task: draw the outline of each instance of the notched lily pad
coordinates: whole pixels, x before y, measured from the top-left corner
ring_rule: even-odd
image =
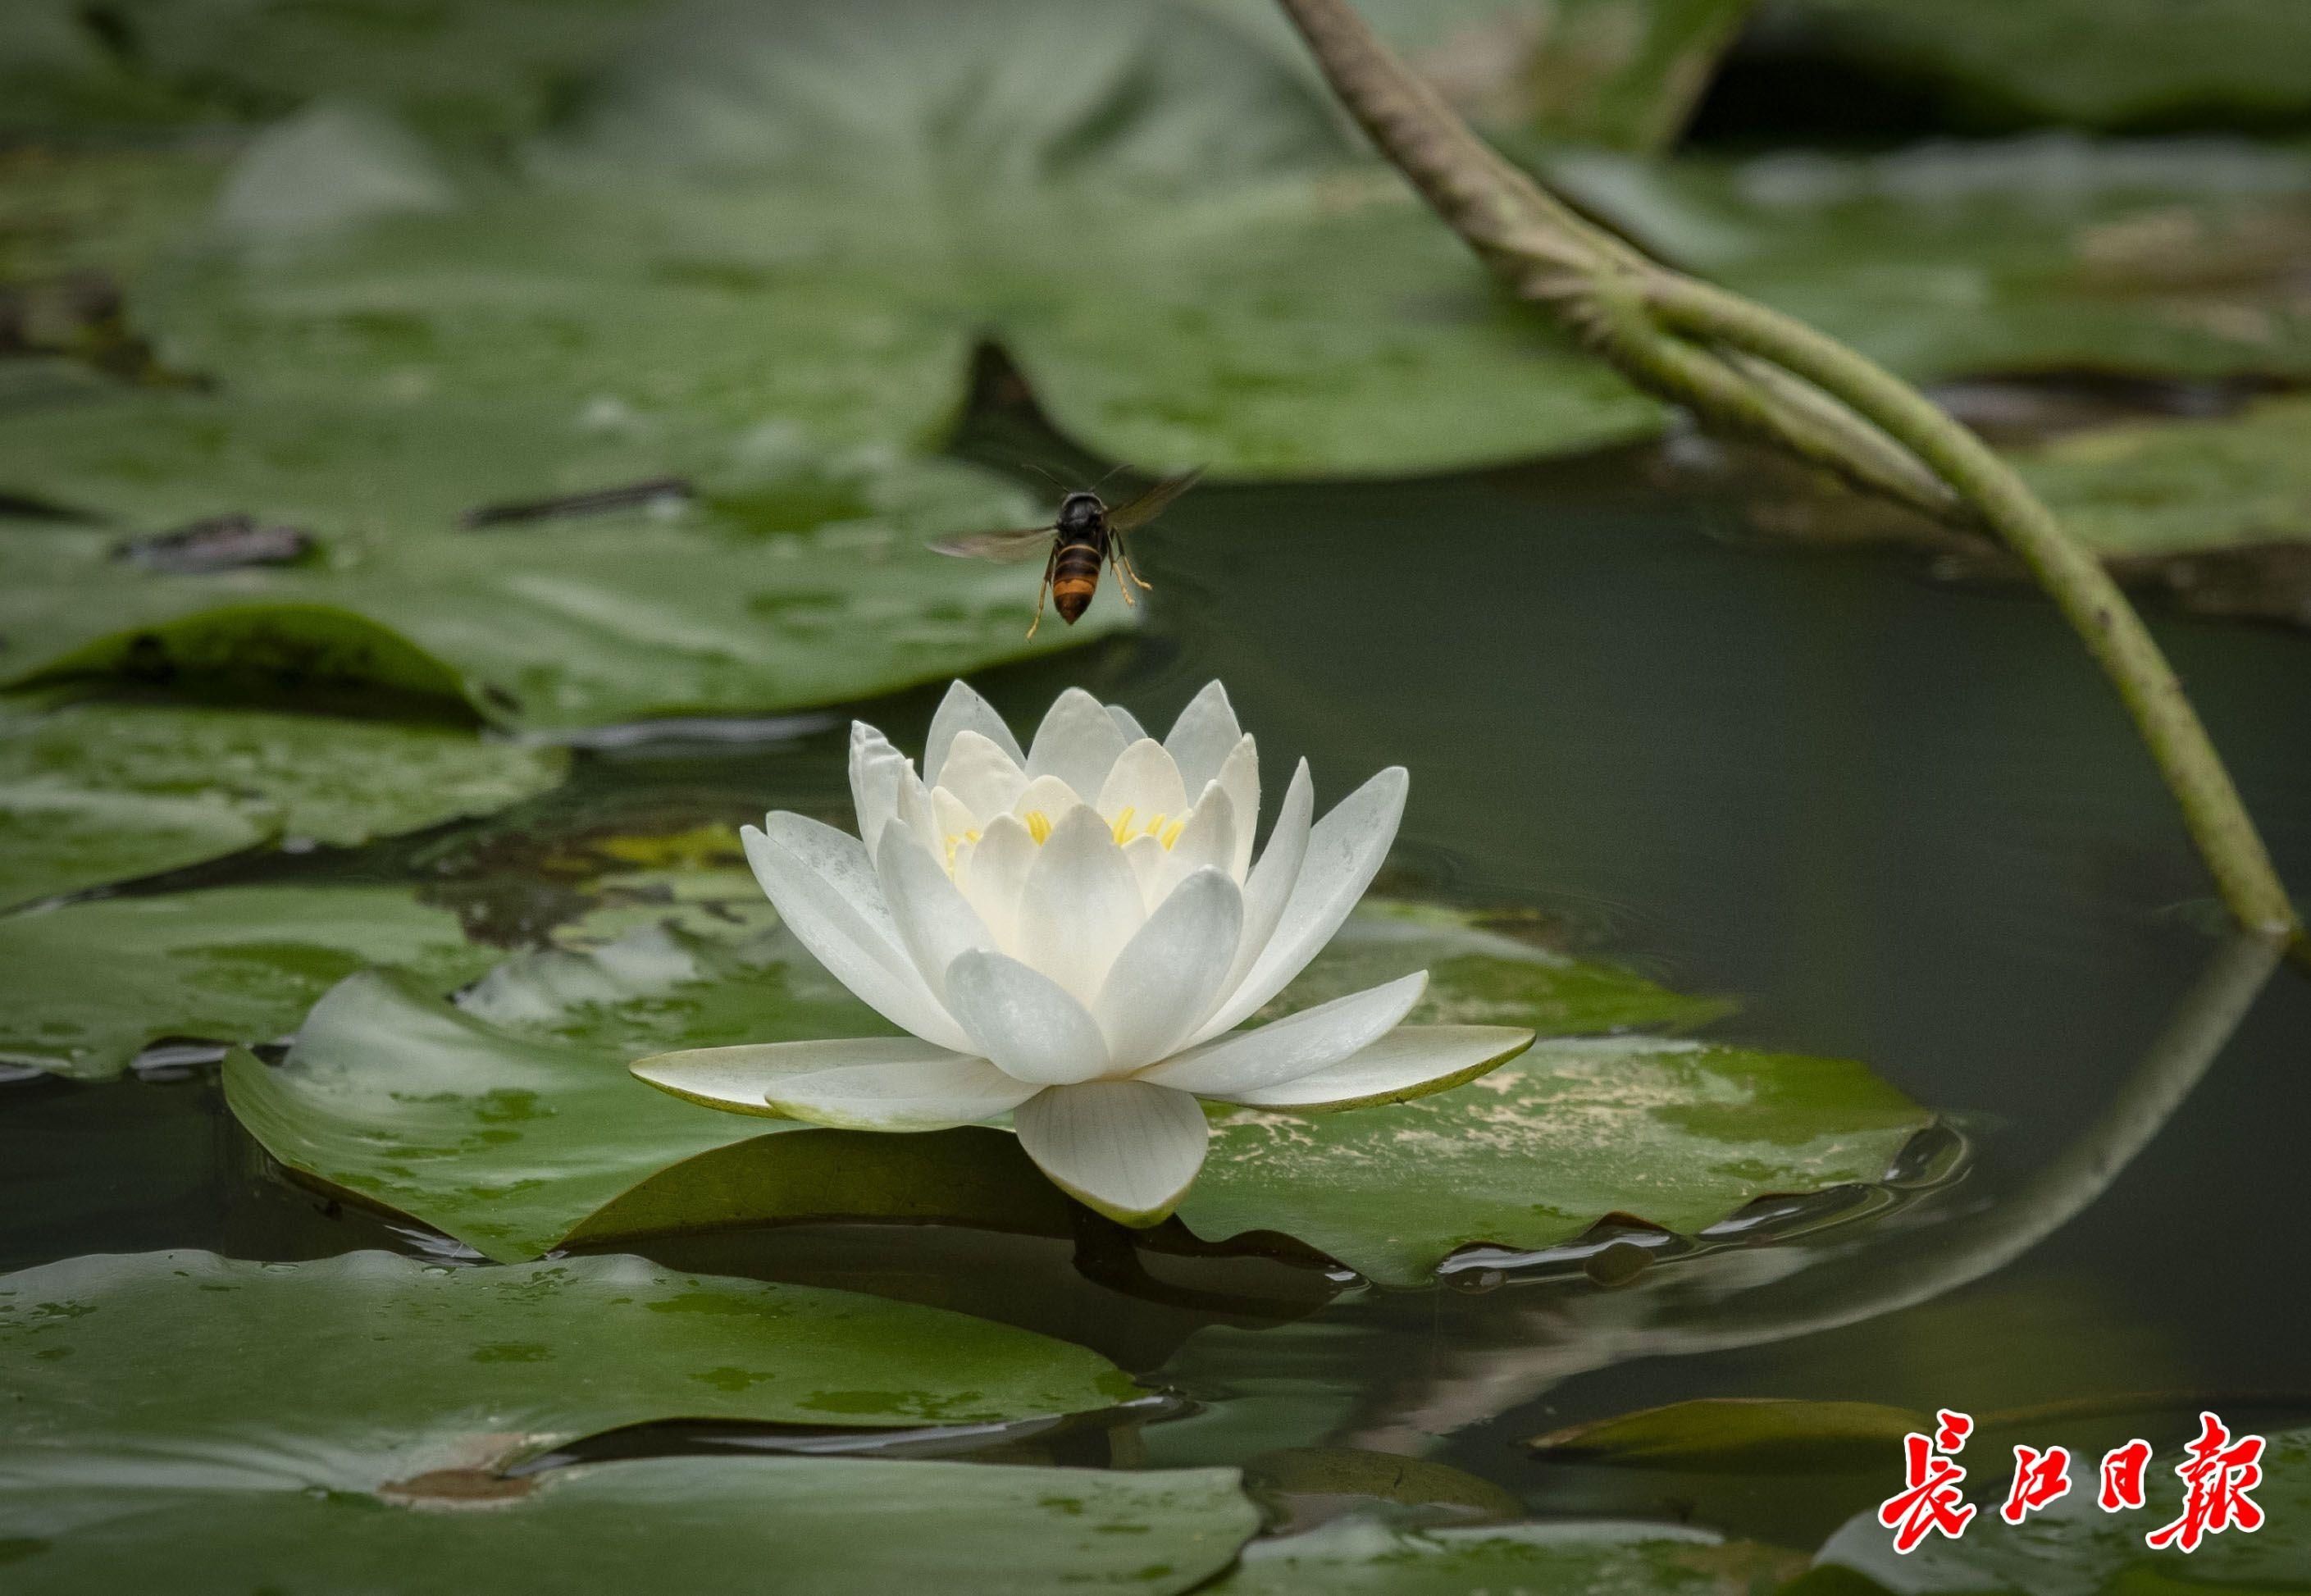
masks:
[[[296,1265],[242,1263],[194,1252],[82,1258],[0,1278],[0,1347],[13,1369],[8,1463],[0,1471],[0,1541],[13,1555],[10,1589],[47,1593],[155,1584],[209,1596],[266,1588],[351,1587],[388,1566],[408,1586],[544,1592],[675,1580],[695,1591],[750,1591],[773,1567],[781,1590],[833,1593],[937,1582],[963,1592],[1135,1581],[1160,1592],[1183,1590],[1221,1567],[1257,1522],[1229,1470],[1125,1474],[859,1460],[676,1457],[519,1471],[568,1443],[615,1427],[678,1417],[893,1429],[1005,1420],[1108,1408],[1137,1387],[1095,1354],[1039,1336],[937,1310],[836,1291],[682,1275],[624,1258],[458,1270],[374,1252]]]
[[[1905,1144],[1933,1117],[1856,1063],[1645,1038],[1548,1041],[1465,1086],[1410,1103],[1309,1117],[1244,1108],[1215,1112],[1210,1156],[1178,1215],[1194,1234],[1216,1242],[1255,1233],[1278,1233],[1309,1244],[1382,1285],[1422,1285],[1454,1252],[1478,1245],[1533,1252],[1568,1241],[1616,1214],[1687,1235],[1722,1221],[1764,1193],[1804,1192],[1880,1179]]]
[[[8,972],[11,999],[0,1011],[0,1060],[84,1080],[118,1076],[147,1044],[168,1038],[253,1045],[271,1042],[296,1029],[315,1000],[351,973],[381,959],[409,966],[444,990],[486,970],[498,953],[467,940],[455,914],[420,903],[406,888],[335,885],[236,886],[162,895],[100,899],[0,918],[0,964]]]
[[[0,906],[162,872],[286,837],[343,846],[501,808],[556,785],[568,767],[563,751],[486,741],[469,729],[250,711],[142,704],[83,703],[41,714],[29,707],[0,709]]]

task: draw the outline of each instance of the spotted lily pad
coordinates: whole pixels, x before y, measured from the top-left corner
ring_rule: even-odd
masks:
[[[1745,1596],[1775,1587],[1804,1566],[1801,1556],[1750,1542],[1729,1541],[1706,1530],[1667,1524],[1568,1522],[1426,1531],[1395,1530],[1365,1520],[1347,1520],[1299,1535],[1252,1543],[1234,1572],[1210,1588],[1216,1596],[1298,1596],[1320,1592],[1357,1596],[1460,1596],[1471,1592],[1659,1592],[1687,1596]]]
[[[1478,1243],[1533,1251],[1567,1242],[1612,1214],[1689,1234],[1724,1219],[1757,1196],[1880,1180],[1904,1145],[1932,1117],[1858,1063],[1633,1037],[1545,1042],[1473,1083],[1414,1102],[1312,1116],[1241,1109],[1217,1112],[1208,1163],[1178,1214],[1195,1234],[1216,1242],[1258,1231],[1293,1236],[1382,1284],[1421,1284],[1454,1251]]]
[[[10,999],[0,1010],[0,1060],[82,1079],[118,1076],[148,1043],[168,1039],[249,1044],[272,1042],[296,1029],[311,1005],[342,978],[376,961],[390,960],[422,971],[428,984],[447,989],[487,969],[497,954],[467,940],[455,914],[420,903],[406,888],[365,885],[226,886],[174,894],[101,899],[0,918],[0,965],[7,969]]]
[[[505,807],[558,783],[568,763],[562,751],[486,741],[465,728],[266,712],[155,705],[87,703],[48,713],[0,710],[0,905],[167,871],[283,838],[344,845]]]
[[[205,1596],[266,1588],[343,1588],[388,1567],[413,1589],[473,1584],[526,1593],[675,1579],[697,1591],[750,1591],[772,1566],[782,1589],[828,1593],[929,1580],[964,1592],[1122,1582],[1161,1592],[1182,1591],[1223,1566],[1256,1521],[1227,1470],[1132,1475],[862,1460],[682,1457],[542,1469],[556,1448],[612,1428],[677,1417],[875,1430],[1036,1418],[1107,1407],[1135,1393],[1128,1376],[1082,1348],[957,1314],[829,1290],[684,1276],[625,1258],[460,1270],[372,1252],[298,1265],[240,1263],[195,1252],[78,1259],[0,1278],[0,1342],[13,1368],[9,1449],[0,1470],[0,1532],[13,1590],[51,1592],[157,1583]]]

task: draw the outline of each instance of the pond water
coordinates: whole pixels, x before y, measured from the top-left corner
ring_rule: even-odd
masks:
[[[2027,595],[1939,588],[1898,555],[1764,554],[1738,546],[1733,508],[1657,485],[1635,455],[1444,480],[1199,490],[1138,547],[1156,593],[1143,632],[981,683],[1016,721],[1076,682],[1158,724],[1217,675],[1271,758],[1305,753],[1326,795],[1391,762],[1414,772],[1392,884],[1432,896],[1537,912],[1561,946],[1740,1004],[1711,1036],[1862,1060],[1963,1128],[1972,1156],[1963,1177],[1885,1216],[1639,1271],[1513,1270],[1425,1293],[1386,1293],[1285,1260],[1138,1250],[1105,1227],[1065,1241],[929,1228],[829,1225],[723,1234],[636,1248],[675,1266],[851,1286],[971,1310],[1077,1340],[1176,1396],[1104,1427],[919,1440],[927,1449],[1096,1464],[1244,1463],[1288,1522],[1321,1517],[1330,1498],[1393,1492],[1439,1519],[1511,1512],[1683,1519],[1807,1550],[1895,1482],[1825,1455],[1789,1476],[1604,1469],[1533,1458],[1525,1439],[1583,1421],[1687,1398],[1770,1395],[2002,1412],[2069,1402],[2171,1445],[2204,1401],[2268,1430],[2311,1414],[2300,1328],[2311,1302],[2287,1252],[2311,1204],[2298,1178],[2311,1086],[2311,981],[2282,968],[2159,1134],[2067,1224],[1981,1279],[1929,1280],[1937,1240],[2020,1192],[2100,1116],[2219,955],[2219,916],[2168,800],[2108,691],[2050,610]],[[283,1182],[223,1109],[213,1070],[151,1058],[138,1076],[100,1086],[30,1078],[0,1086],[1,1266],[170,1245],[297,1259],[373,1244],[454,1260],[456,1248]],[[587,751],[568,787],[513,813],[367,850],[218,866],[200,877],[423,876],[509,938],[559,889],[526,869],[542,835],[748,820],[772,807],[833,814],[845,806],[843,718],[827,715]],[[2290,881],[2311,881],[2311,641],[2277,630],[2176,620],[2158,624]],[[601,1443],[632,1452],[748,1445],[745,1432],[675,1427]],[[871,707],[901,746],[918,746],[937,695],[928,690]],[[990,464],[1064,453],[985,423],[963,447]],[[1414,1477],[1356,1453],[1421,1454],[1458,1471]],[[1926,1301],[1902,1302],[1911,1258]]]

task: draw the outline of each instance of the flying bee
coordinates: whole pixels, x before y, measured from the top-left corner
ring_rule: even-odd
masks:
[[[1201,476],[1201,467],[1163,479],[1137,497],[1112,510],[1094,491],[1068,492],[1051,523],[1033,527],[964,534],[932,541],[932,549],[949,555],[1007,562],[1025,560],[1039,550],[1047,550],[1047,563],[1028,637],[1035,635],[1047,597],[1068,625],[1077,620],[1094,599],[1103,564],[1113,564],[1125,604],[1134,604],[1133,589],[1152,590],[1130,559],[1124,536],[1148,524]]]

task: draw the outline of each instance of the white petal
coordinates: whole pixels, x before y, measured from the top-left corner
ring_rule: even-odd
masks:
[[[1012,1111],[1042,1087],[1013,1079],[985,1059],[948,1054],[937,1060],[866,1063],[785,1077],[767,1089],[768,1104],[787,1117],[835,1128],[884,1131],[927,1131],[986,1121]]]
[[[946,972],[946,989],[955,1014],[977,1044],[975,1049],[1016,1079],[1041,1084],[1065,1084],[1098,1078],[1111,1065],[1103,1036],[1085,1007],[1047,977],[1018,961],[1000,954],[972,952],[961,955]]]
[[[975,948],[994,950],[997,940],[937,860],[901,827],[887,831],[876,854],[876,872],[903,946],[934,997],[944,997],[944,972],[957,955]]]
[[[1051,978],[1086,1005],[1094,1000],[1117,954],[1146,921],[1147,910],[1131,868],[1105,823],[1094,809],[1078,805],[1057,823],[1028,873],[1018,904],[1014,950],[1017,957]]]
[[[859,840],[799,815],[777,812],[765,818],[770,833],[748,826],[741,833],[749,861],[788,928],[838,981],[894,1024],[937,1046],[971,1051],[970,1039],[935,999],[900,943],[877,878]]]
[[[911,1037],[873,1038],[741,1045],[671,1051],[635,1060],[627,1067],[635,1077],[668,1093],[708,1107],[764,1117],[785,1117],[767,1102],[766,1094],[784,1077],[864,1063],[932,1064],[963,1056]]]
[[[949,1051],[908,1036],[730,1046],[672,1052],[639,1060],[628,1067],[637,1077],[667,1092],[708,1107],[766,1117],[821,1119],[820,1113],[794,1114],[774,1101],[798,1081],[815,1083],[795,1096],[799,1104],[829,1104],[837,1094],[835,1078],[865,1069],[875,1074],[854,1084],[853,1097],[864,1095],[855,1087],[873,1087],[881,1097],[911,1102],[914,1119],[923,1120],[932,1096],[944,1094],[956,1113],[942,1123],[967,1122],[1005,1112],[1034,1089],[1011,1083],[985,1060]],[[872,1128],[929,1129],[928,1122]]]
[[[1151,910],[1160,899],[1158,889],[1170,854],[1156,838],[1143,834],[1132,839],[1122,846],[1125,858],[1131,866],[1145,904]]]
[[[1157,876],[1153,899],[1160,903],[1179,883],[1198,870],[1213,868],[1238,881],[1234,869],[1237,828],[1234,806],[1217,783],[1208,784],[1189,821],[1169,850]]]
[[[1106,711],[1123,736],[1126,745],[1144,738],[1147,735],[1138,720],[1129,711],[1120,706],[1109,705]]]
[[[1244,930],[1226,986],[1233,995],[1273,936],[1304,865],[1312,811],[1312,783],[1306,760],[1300,761],[1287,789],[1267,847],[1246,879]]]
[[[981,696],[959,679],[952,683],[932,720],[924,752],[922,775],[928,785],[937,786],[956,735],[966,728],[988,739],[1008,756],[1016,767],[1025,768],[1025,759],[1012,731],[995,711]]]
[[[1051,774],[1067,782],[1085,803],[1093,803],[1125,744],[1124,734],[1099,702],[1079,688],[1070,688],[1058,698],[1037,730],[1025,768],[1031,776]]]
[[[1118,955],[1093,1008],[1117,1071],[1129,1071],[1165,1057],[1203,1020],[1218,999],[1242,928],[1241,889],[1216,868],[1190,875],[1167,897]]]
[[[1041,853],[1026,825],[1014,816],[1001,815],[990,822],[966,859],[958,859],[957,885],[1000,947],[1008,951],[1016,942],[1018,903],[1029,871]]]
[[[942,850],[949,840],[964,837],[972,832],[983,830],[980,816],[951,789],[941,787],[930,790],[929,797],[933,818],[932,835]]]
[[[1301,972],[1346,919],[1383,862],[1401,818],[1409,778],[1402,767],[1391,767],[1378,773],[1316,824],[1309,834],[1304,862],[1274,932],[1235,990],[1199,1033],[1199,1040],[1220,1033],[1256,1011]]]
[[[911,769],[908,763],[878,730],[862,721],[854,721],[849,753],[849,775],[859,834],[870,853],[883,828],[896,813],[898,786],[903,774]]]
[[[1079,797],[1072,787],[1060,778],[1047,774],[1035,777],[1025,785],[1011,806],[1010,813],[1022,818],[1038,813],[1055,827],[1073,809],[1086,807],[1086,800]]]
[[[933,793],[911,767],[901,772],[894,796],[895,819],[907,829],[924,848],[936,851],[944,848],[945,833],[938,823]]]
[[[1008,810],[1026,783],[1027,777],[1007,752],[980,733],[967,728],[956,734],[934,788],[946,790],[961,800],[979,824]]]
[[[1215,1095],[1248,1105],[1311,1112],[1340,1110],[1408,1100],[1472,1080],[1525,1051],[1533,1042],[1533,1032],[1513,1027],[1462,1025],[1401,1025],[1344,1062],[1283,1084],[1239,1094]]]
[[[1256,740],[1247,733],[1226,756],[1215,781],[1230,796],[1237,824],[1236,855],[1232,863],[1232,874],[1241,882],[1246,878],[1260,811],[1260,791]]]
[[[1188,810],[1188,794],[1172,756],[1152,739],[1143,738],[1127,746],[1113,764],[1097,796],[1096,808],[1112,824],[1126,809],[1133,811],[1135,826],[1142,831],[1159,816],[1177,820]]]
[[[1097,1211],[1127,1225],[1144,1226],[1161,1222],[1191,1184],[1203,1162],[1209,1134],[1208,1121],[1192,1096],[1137,1081],[1103,1081],[1047,1090],[1016,1110],[1014,1121],[1021,1146],[1055,1184]]]
[[[1221,765],[1243,736],[1223,685],[1216,680],[1207,685],[1181,713],[1164,744],[1173,756],[1188,790],[1197,791],[1219,774]]]
[[[1229,1096],[1278,1085],[1343,1062],[1396,1027],[1426,990],[1426,972],[1420,972],[1318,1006],[1252,1030],[1237,1032],[1173,1057],[1145,1070],[1139,1078],[1195,1093]]]

